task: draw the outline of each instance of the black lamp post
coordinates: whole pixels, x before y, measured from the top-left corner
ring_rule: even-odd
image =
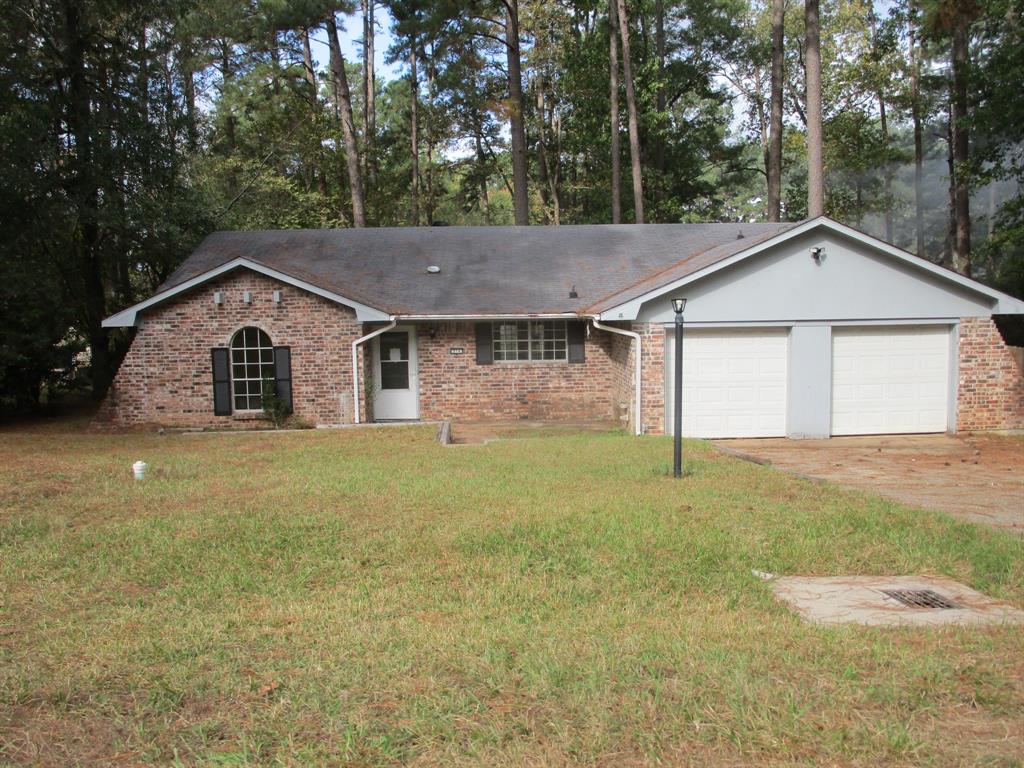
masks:
[[[673,414],[674,420],[674,478],[682,478],[682,388],[683,378],[682,374],[683,354],[683,314],[687,302],[686,298],[675,298],[670,301],[675,314],[675,329],[674,404]]]

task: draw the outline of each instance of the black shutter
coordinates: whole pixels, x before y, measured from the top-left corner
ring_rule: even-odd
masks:
[[[291,413],[293,409],[291,368],[290,355],[290,347],[284,346],[274,347],[275,383],[275,390],[277,395],[286,406],[287,413]]]
[[[218,416],[229,416],[232,412],[229,348],[212,348],[211,353],[213,378],[214,414]]]
[[[569,363],[585,363],[585,346],[586,322],[568,321],[567,326],[568,360]]]
[[[488,322],[480,322],[476,324],[476,360],[477,364],[484,365],[493,363],[492,323]]]

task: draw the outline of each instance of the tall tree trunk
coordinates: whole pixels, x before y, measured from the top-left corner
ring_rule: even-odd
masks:
[[[435,43],[431,40],[430,55],[425,57],[427,81],[427,112],[428,120],[426,126],[426,204],[425,209],[427,224],[431,226],[435,224],[436,201],[435,196],[435,170],[433,161],[436,136],[436,128],[434,120],[436,62],[434,57],[436,53]]]
[[[528,168],[526,152],[525,120],[521,68],[521,51],[518,9],[518,0],[506,0],[505,4],[507,9],[505,35],[510,104],[510,131],[512,155],[514,219],[516,225],[529,225]]]
[[[315,68],[312,55],[310,38],[308,28],[302,28],[301,33],[303,52],[303,67],[304,77],[310,88],[310,97],[311,119],[316,120],[319,114],[320,108]],[[317,187],[320,193],[326,197],[329,193],[327,165],[322,144],[317,150],[317,166],[315,170]]]
[[[222,40],[220,44],[222,78],[226,88],[228,83],[232,81],[234,77],[233,66],[231,60],[231,48],[230,43],[226,40]],[[236,123],[234,115],[229,108],[225,123],[225,129],[228,153],[229,155],[233,155],[237,146],[235,133]]]
[[[303,48],[303,70],[305,79],[312,89],[313,93],[313,101],[316,102],[316,77],[311,48],[310,36],[308,28],[301,29],[301,36]]]
[[[908,20],[908,35],[910,54],[910,82],[911,108],[913,127],[914,158],[915,237],[916,255],[925,258],[924,206],[923,195],[923,122],[921,112],[920,89],[919,83],[920,71],[920,53],[916,37],[915,20],[916,7],[911,2]]]
[[[198,129],[196,103],[196,93],[194,75],[193,51],[191,41],[187,39],[180,46],[176,60],[184,100],[186,127],[186,146],[190,154],[195,152],[198,146]]]
[[[955,185],[954,216],[955,221],[954,268],[962,274],[969,276],[971,272],[971,245],[969,191],[967,168],[969,157],[968,100],[967,94],[969,61],[968,36],[969,19],[958,10],[954,24],[952,50],[953,65],[952,70],[952,137]]]
[[[74,202],[78,228],[74,240],[75,270],[80,281],[83,328],[91,353],[90,364],[93,398],[100,399],[104,396],[113,378],[113,362],[108,331],[101,325],[107,309],[99,247],[99,203],[100,193],[93,162],[92,100],[86,75],[87,41],[81,17],[80,4],[74,0],[65,0],[63,10],[67,48],[64,54],[64,63],[68,78],[66,109],[67,126],[74,143],[69,184],[69,196]]]
[[[490,219],[489,196],[488,191],[487,177],[482,171],[479,175],[479,200],[481,207],[489,223]],[[486,158],[483,146],[482,131],[478,121],[475,126],[475,150],[478,167],[482,170],[486,167]]]
[[[953,106],[951,102],[947,105],[947,123],[946,127],[947,153],[948,188],[947,231],[946,237],[945,266],[951,269],[957,269],[957,262],[956,239],[957,234],[956,211],[956,179],[957,175],[954,150],[953,116],[952,116]]]
[[[808,190],[808,218],[815,218],[824,215],[824,183],[821,84],[819,0],[805,0],[805,11],[806,41],[805,64],[807,131]]]
[[[376,126],[375,49],[375,0],[361,0],[363,20],[363,70],[364,74],[363,91],[364,100],[363,123],[364,149],[363,147],[364,171],[367,177],[373,179],[373,146],[375,142]]]
[[[326,22],[327,36],[330,49],[330,64],[338,98],[338,104],[346,153],[346,159],[351,197],[353,221],[354,227],[366,227],[366,222],[362,179],[360,172],[360,161],[354,126],[351,98],[345,67],[345,62],[338,37],[338,32],[334,14],[330,13]]]
[[[655,167],[661,175],[667,172],[665,138],[665,125],[666,97],[664,81],[665,73],[666,42],[665,35],[665,17],[664,0],[655,0],[655,51],[657,67],[658,84],[656,92],[656,107],[658,114],[659,129],[655,139]],[[655,190],[655,198],[657,195],[657,184]]]
[[[886,242],[892,243],[894,236],[894,220],[892,206],[892,190],[893,176],[889,154],[890,138],[888,128],[886,105],[883,93],[880,89],[877,95],[879,107],[881,133],[885,149],[885,165],[883,169],[883,179],[885,202],[884,229]]]
[[[419,201],[419,150],[418,127],[418,80],[416,47],[417,43],[416,35],[412,33],[410,41],[410,113],[411,187],[410,186],[412,212],[411,217],[413,226],[419,226],[420,222]]]
[[[629,19],[626,11],[625,0],[617,0],[619,34],[622,47],[623,72],[625,83],[628,119],[635,218],[635,223],[640,224],[644,223],[643,184],[638,122],[636,101],[633,81],[629,37]]]
[[[892,186],[893,178],[890,154],[890,137],[888,128],[887,111],[884,88],[880,85],[876,92],[876,97],[879,109],[880,131],[882,137],[884,150],[883,184],[885,209],[884,218],[884,239],[892,244],[894,235],[894,223],[892,205]],[[869,15],[873,49],[877,50],[877,18],[873,12]]]
[[[619,81],[617,0],[609,0],[609,38],[610,70],[609,74],[610,88],[610,134],[611,156],[611,217],[613,225],[621,223],[621,155],[619,101]]]
[[[784,43],[785,0],[772,0],[771,33],[772,57],[771,61],[770,108],[769,136],[766,167],[767,177],[767,218],[769,222],[777,222],[781,220],[782,132],[783,107]]]

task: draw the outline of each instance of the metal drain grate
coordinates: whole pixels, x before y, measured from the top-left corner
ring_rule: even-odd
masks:
[[[882,589],[881,592],[885,595],[908,607],[915,608],[942,609],[957,609],[961,607],[947,598],[932,590],[892,590]]]

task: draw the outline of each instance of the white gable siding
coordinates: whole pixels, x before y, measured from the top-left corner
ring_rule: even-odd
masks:
[[[946,319],[992,314],[995,300],[830,231],[812,231],[704,277],[642,305],[637,319],[641,322],[672,322],[671,296],[687,297],[686,323],[784,323],[810,321]],[[825,251],[820,264],[814,262],[809,249],[820,245]]]

